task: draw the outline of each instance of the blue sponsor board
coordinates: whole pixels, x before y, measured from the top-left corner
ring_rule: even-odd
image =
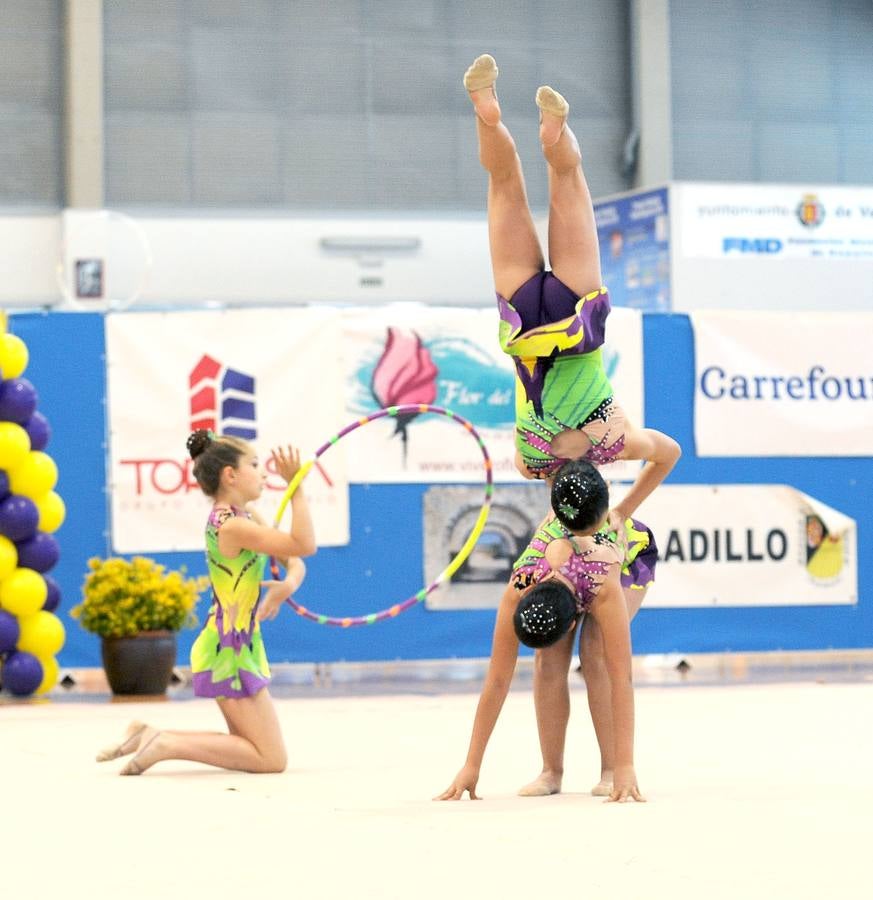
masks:
[[[599,241],[603,281],[609,290],[612,304],[647,311],[669,311],[672,307],[670,287],[669,207],[667,188],[660,188],[622,196],[594,204]]]
[[[10,329],[27,343],[31,357],[25,375],[39,390],[39,409],[51,423],[52,435],[47,449],[61,472],[57,489],[67,505],[67,519],[57,533],[62,556],[50,574],[62,588],[58,614],[66,627],[66,643],[59,655],[61,669],[100,666],[100,642],[69,615],[78,601],[90,557],[113,555],[104,485],[108,484],[105,406],[106,382],[104,316],[99,313],[38,312],[13,314]],[[694,530],[659,531],[655,537],[669,565],[679,552],[689,560],[701,557],[735,567],[755,604],[745,607],[656,608],[645,603],[633,622],[633,646],[636,654],[819,650],[873,647],[873,566],[858,558],[858,605],[774,607],[754,575],[755,567],[784,553],[783,534],[773,527],[750,534],[751,523],[738,525],[729,537],[725,525],[713,522]],[[695,367],[693,333],[688,315],[644,315],[646,423],[674,436],[685,450],[669,480],[676,485],[787,484],[856,520],[858,548],[868,548],[873,540],[869,498],[873,469],[872,457],[699,457],[695,451],[694,424]],[[350,484],[351,541],[347,546],[322,548],[307,561],[308,577],[297,599],[330,615],[363,615],[415,590],[436,572],[424,568],[423,508],[429,483],[380,484]],[[268,651],[272,663],[488,657],[494,623],[494,609],[430,611],[421,604],[398,617],[370,628],[331,629],[307,623],[286,611],[269,624]],[[472,348],[442,346],[442,340],[431,344],[433,359],[470,359],[453,378],[484,397],[476,415],[484,417],[489,397],[501,398],[507,384],[483,360],[480,370]],[[504,564],[526,523],[511,527],[513,507],[496,503],[477,556],[479,571]],[[817,398],[860,392],[857,380],[829,381],[830,372],[817,368],[788,374],[778,391],[788,399],[795,388]],[[803,518],[802,562],[813,572],[815,551],[828,534],[812,514]],[[185,564],[192,575],[205,574],[205,554],[201,551],[156,554],[157,561],[173,569]],[[735,373],[725,365],[726,379],[713,370],[707,387],[710,393],[735,390],[755,397],[759,383],[754,373],[741,385],[727,379]],[[197,628],[180,631],[178,665],[185,666]],[[74,365],[59,365],[64,348],[75,347]],[[205,593],[197,606],[201,623],[208,612],[209,596]],[[494,403],[488,415],[504,415],[508,404]],[[760,383],[761,391],[776,391],[775,378]],[[528,506],[532,514],[545,508],[546,498]],[[701,585],[701,602],[712,596],[705,583]],[[364,398],[371,382],[365,376]]]

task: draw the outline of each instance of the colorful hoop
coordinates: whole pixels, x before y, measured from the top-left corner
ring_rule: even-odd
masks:
[[[313,458],[302,465],[288,486],[277,511],[275,522],[277,527],[292,495],[322,455],[342,438],[361,427],[379,419],[410,413],[432,413],[444,416],[463,426],[477,442],[482,454],[485,473],[485,497],[477,519],[467,539],[461,549],[434,581],[402,602],[380,611],[361,616],[347,617],[332,617],[313,612],[290,598],[286,601],[298,614],[319,624],[346,627],[370,624],[393,617],[421,602],[441,584],[452,577],[471,553],[485,526],[491,507],[493,492],[493,478],[491,458],[481,437],[470,422],[447,409],[429,404],[405,404],[381,409],[348,425],[317,449]],[[269,563],[274,578],[278,578],[278,566],[274,558]]]

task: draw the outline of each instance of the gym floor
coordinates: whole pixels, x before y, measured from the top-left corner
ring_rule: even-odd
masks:
[[[118,898],[286,895],[301,898],[511,898],[576,893],[587,898],[863,898],[870,897],[870,812],[873,807],[873,677],[860,671],[855,678],[820,676],[786,681],[640,686],[637,692],[637,771],[647,804],[606,804],[588,793],[600,771],[582,683],[571,677],[573,710],[567,744],[564,794],[543,798],[519,798],[515,791],[540,771],[530,681],[523,673],[512,689],[488,750],[479,782],[480,802],[438,803],[430,799],[447,786],[464,759],[479,686],[423,684],[415,691],[276,689],[276,701],[289,750],[289,769],[282,775],[253,776],[182,762],[163,762],[138,779],[117,777],[121,761],[96,764],[95,751],[118,738],[132,717],[172,729],[221,729],[224,722],[212,701],[191,699],[184,689],[165,701],[121,702],[103,694],[53,694],[45,700],[0,704],[1,844],[3,851],[3,893],[10,897],[88,896],[92,900]]]

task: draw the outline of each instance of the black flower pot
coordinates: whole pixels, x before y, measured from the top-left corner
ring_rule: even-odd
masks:
[[[171,631],[142,632],[134,637],[102,638],[102,661],[113,695],[160,695],[165,693],[170,682],[177,655],[177,642],[176,633]]]

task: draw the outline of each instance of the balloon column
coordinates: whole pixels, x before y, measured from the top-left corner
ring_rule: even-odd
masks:
[[[28,362],[28,348],[21,339],[5,332],[5,316],[0,322],[0,490],[0,670],[2,688],[18,697],[49,691],[58,680],[58,665],[55,657],[65,641],[65,628],[54,612],[60,600],[59,586],[47,573],[59,559],[59,547],[53,535],[65,518],[64,500],[54,491],[58,475],[55,463],[44,451],[50,437],[49,423],[37,409],[37,394],[32,384],[22,376]]]

